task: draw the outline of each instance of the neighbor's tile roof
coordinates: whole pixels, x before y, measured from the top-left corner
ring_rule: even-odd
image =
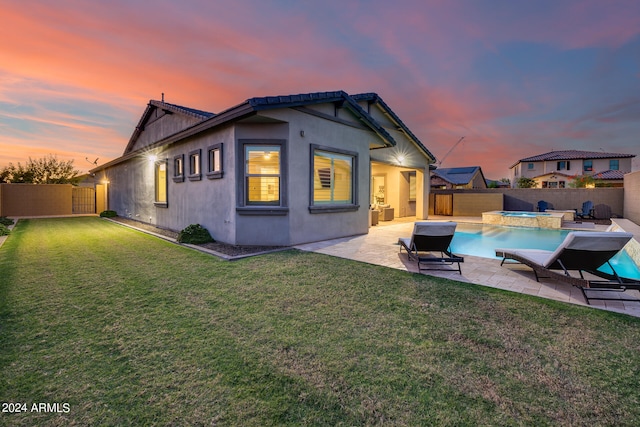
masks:
[[[594,179],[609,180],[620,180],[624,179],[625,172],[624,171],[616,170],[606,170],[608,171],[604,171],[596,173],[592,175]]]
[[[629,154],[602,152],[585,151],[577,150],[561,150],[559,151],[554,151],[529,157],[521,159],[520,162],[542,161],[563,160],[588,159],[624,158],[635,157],[635,155]]]

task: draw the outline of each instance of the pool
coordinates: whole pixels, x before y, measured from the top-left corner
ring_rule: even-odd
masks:
[[[458,223],[454,237],[451,244],[452,252],[458,254],[476,256],[487,258],[495,258],[495,248],[519,248],[553,250],[562,242],[570,230],[521,227],[510,227],[481,224],[474,224]],[[640,280],[640,269],[626,251],[622,251],[610,261],[619,275]],[[611,273],[610,268],[606,266],[600,269],[604,272]]]

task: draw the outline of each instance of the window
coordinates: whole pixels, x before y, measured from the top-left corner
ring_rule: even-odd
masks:
[[[610,160],[609,163],[609,169],[612,170],[619,170],[619,160],[615,159],[617,160]]]
[[[409,175],[409,201],[416,201],[416,196],[417,192],[416,187],[417,183],[417,179],[416,172],[410,172]]]
[[[583,171],[588,172],[593,171],[593,160],[584,160],[583,167]]]
[[[565,181],[559,181],[559,188],[565,188]]]
[[[315,145],[311,145],[311,180],[310,212],[345,211],[357,210],[355,182],[357,158],[357,153]]]
[[[546,181],[542,181],[542,188],[547,188],[550,186],[547,184],[550,184]]]
[[[173,181],[176,182],[183,182],[184,180],[184,155],[182,154],[174,157],[174,168]]]
[[[202,176],[201,173],[201,150],[200,149],[189,152],[189,181],[196,181],[200,180]]]
[[[222,143],[220,143],[215,145],[208,147],[207,152],[208,161],[207,176],[210,179],[215,179],[222,178]]]
[[[558,182],[556,181],[550,181],[552,182],[548,182],[548,188],[558,188]]]
[[[159,206],[167,206],[167,161],[162,161],[160,162],[156,162],[154,167],[155,171],[154,175],[155,189],[155,204]]]
[[[279,206],[281,202],[281,147],[278,145],[245,145],[244,149],[245,167],[245,205],[270,205]]]
[[[534,168],[534,163],[528,163],[527,167],[529,171],[530,170],[533,170]]]
[[[568,161],[558,161],[557,164],[557,169],[555,169],[559,171],[562,170],[570,170],[570,162]]]

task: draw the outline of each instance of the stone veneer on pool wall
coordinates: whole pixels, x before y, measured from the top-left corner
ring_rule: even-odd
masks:
[[[482,213],[482,220],[484,224],[508,226],[533,227],[556,229],[560,229],[562,225],[562,221],[564,216],[564,212],[545,213],[527,212],[494,211]]]

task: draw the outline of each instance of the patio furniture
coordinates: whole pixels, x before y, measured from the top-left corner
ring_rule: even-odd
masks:
[[[398,242],[400,246],[400,253],[404,248],[407,252],[410,260],[417,260],[419,271],[430,269],[428,268],[422,268],[422,265],[450,266],[457,263],[457,270],[461,274],[460,263],[464,262],[464,258],[453,254],[450,248],[450,244],[453,238],[457,224],[454,222],[415,222],[414,228],[411,238],[400,238]],[[432,256],[432,252],[440,253],[440,257]],[[434,268],[430,268],[436,270],[446,270],[450,271],[452,269]]]
[[[379,220],[379,211],[377,210],[370,209],[369,214],[370,212],[370,222],[371,226],[374,226],[378,224]]]
[[[379,220],[382,221],[390,221],[394,219],[394,208],[390,207],[392,206],[388,204],[374,204],[372,208],[373,209],[378,211],[379,213]]]
[[[593,215],[595,219],[610,219],[612,215],[611,208],[609,205],[601,204],[599,204],[594,206],[593,211]]]
[[[544,212],[548,209],[553,209],[553,205],[550,203],[543,200],[539,200],[537,204],[537,208],[539,212]]]
[[[594,296],[592,292],[623,292],[628,289],[640,289],[640,281],[620,277],[609,261],[614,256],[631,240],[633,234],[620,232],[570,232],[555,251],[531,249],[495,249],[496,256],[502,257],[501,266],[509,259],[528,266],[533,269],[537,281],[542,277],[556,279],[580,288],[588,305],[591,300],[640,301],[634,298],[614,298]],[[606,264],[611,269],[611,274],[597,270]],[[599,279],[585,278],[583,273],[589,273]],[[570,270],[579,272],[579,277],[570,275]]]
[[[582,205],[581,211],[576,210],[576,216],[580,218],[594,218],[593,211],[593,202],[589,201],[585,201]]]

